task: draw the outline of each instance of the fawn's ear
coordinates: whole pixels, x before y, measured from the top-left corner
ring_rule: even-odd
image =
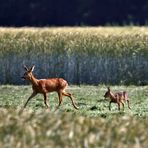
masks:
[[[26,65],[23,65],[24,68],[27,72],[29,70]]]
[[[108,91],[110,91],[110,87],[107,87]]]
[[[35,67],[35,65],[33,65],[30,69],[30,70],[32,73]]]

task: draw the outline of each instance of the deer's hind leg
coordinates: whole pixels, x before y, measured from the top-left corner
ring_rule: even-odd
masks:
[[[55,110],[56,111],[60,106],[62,102],[62,91],[58,91],[60,92],[56,92],[58,93],[58,97],[59,103]]]
[[[48,104],[47,103],[47,93],[42,94],[44,95],[44,103],[48,110],[49,109],[50,109]]]
[[[72,94],[64,91],[63,89],[62,94],[63,95],[69,97],[71,99],[72,105],[73,105],[75,109],[79,109],[79,106],[78,108],[73,99],[73,98]]]
[[[59,103],[58,107],[61,105],[62,101],[62,92],[60,92],[62,91],[58,92]]]
[[[127,100],[128,108],[131,109],[130,105],[128,104],[130,104],[129,101],[130,100]]]

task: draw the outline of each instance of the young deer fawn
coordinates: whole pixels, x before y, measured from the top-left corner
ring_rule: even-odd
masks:
[[[32,72],[33,72],[35,66],[32,66],[30,69],[28,68],[24,65],[24,67],[26,71],[23,76],[22,78],[26,80],[29,80],[32,84],[33,93],[31,95],[28,99],[26,103],[25,104],[23,109],[27,106],[28,102],[39,93],[42,94],[43,94],[44,98],[44,102],[45,106],[49,109],[49,105],[47,103],[47,93],[54,92],[54,91],[58,93],[59,105],[58,103],[57,109],[61,104],[62,100],[62,96],[66,96],[70,98],[75,109],[79,109],[78,108],[73,100],[72,95],[69,93],[65,91],[65,90],[68,85],[67,81],[61,78],[55,78],[43,79],[39,79],[35,78]]]
[[[128,104],[128,108],[131,109],[129,105],[129,101],[127,92],[123,91],[125,92],[122,92],[112,93],[109,87],[108,88],[108,89],[104,96],[106,98],[110,98],[109,109],[110,111],[111,109],[111,103],[117,103],[118,107],[118,110],[120,110],[120,104],[122,104],[123,108],[124,111],[124,103],[126,100]]]

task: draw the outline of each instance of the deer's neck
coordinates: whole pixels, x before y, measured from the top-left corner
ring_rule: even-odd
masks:
[[[116,99],[115,95],[111,92],[110,93],[110,99]]]
[[[30,83],[31,81],[32,85],[37,86],[38,84],[38,79],[37,79],[32,75],[30,78]]]

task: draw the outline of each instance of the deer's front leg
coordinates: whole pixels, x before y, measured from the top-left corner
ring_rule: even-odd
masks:
[[[28,102],[35,96],[38,94],[35,92],[33,92],[29,98],[27,100],[25,104],[23,109],[27,106]]]
[[[47,103],[47,93],[42,94],[44,95],[44,102],[45,106],[49,109],[49,105]]]
[[[109,104],[109,109],[111,112],[111,105],[112,101],[110,101]]]

